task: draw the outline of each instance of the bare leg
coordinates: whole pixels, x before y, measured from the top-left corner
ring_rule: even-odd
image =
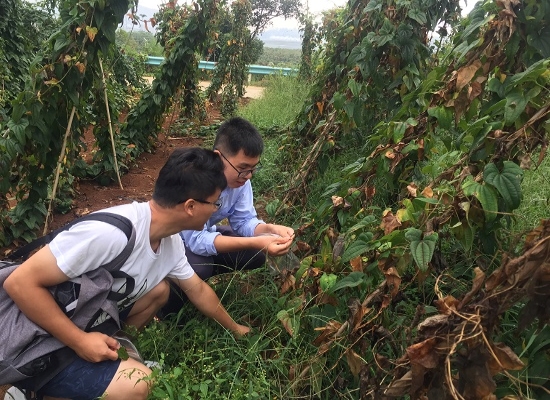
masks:
[[[151,321],[159,309],[168,301],[170,290],[168,282],[164,280],[156,286],[144,296],[137,301],[132,308],[128,317],[125,322],[126,325],[130,325],[135,327],[139,330],[143,328],[148,323]]]
[[[107,388],[105,393],[102,399],[109,400],[145,400],[149,393],[150,383],[146,379],[151,373],[150,369],[132,358],[130,358],[121,362],[113,379]]]

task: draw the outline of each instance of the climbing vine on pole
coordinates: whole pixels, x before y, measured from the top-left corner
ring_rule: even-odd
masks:
[[[67,0],[59,3],[60,28],[50,37],[45,57],[31,64],[25,88],[12,102],[12,110],[7,121],[2,123],[3,133],[0,137],[0,151],[3,155],[0,167],[0,192],[4,200],[0,212],[0,221],[6,228],[0,237],[0,244],[5,245],[15,238],[32,239],[37,228],[43,223],[46,212],[45,202],[49,195],[49,187],[61,148],[72,106],[81,111],[86,105],[93,81],[92,77],[100,52],[106,55],[115,38],[115,31],[129,7],[129,0],[94,0],[85,3],[74,0]],[[76,117],[72,125],[73,137],[79,137],[82,127]]]
[[[207,44],[212,31],[212,22],[217,16],[217,0],[201,0],[193,3],[192,10],[179,29],[176,36],[172,39],[173,46],[170,50],[154,79],[151,88],[145,91],[137,104],[129,113],[126,126],[121,130],[120,139],[126,147],[127,154],[132,158],[144,151],[150,150],[153,146],[160,124],[163,113],[169,108],[172,103],[174,95],[180,90],[187,90],[182,84],[198,74],[198,61],[195,54],[201,54],[203,49]]]

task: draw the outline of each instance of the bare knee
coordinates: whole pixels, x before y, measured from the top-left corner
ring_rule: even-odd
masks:
[[[129,360],[122,361],[106,391],[103,398],[110,400],[146,400],[149,393],[151,383],[149,380],[151,373],[150,369],[137,361],[130,358]]]
[[[168,302],[170,291],[169,283],[165,280],[163,280],[135,303],[124,324],[136,327],[138,330],[142,328],[151,321],[159,309]]]
[[[170,293],[170,286],[167,280],[163,280],[163,281],[153,288],[151,292],[152,296],[152,302],[154,302],[158,309],[165,305],[168,301]]]

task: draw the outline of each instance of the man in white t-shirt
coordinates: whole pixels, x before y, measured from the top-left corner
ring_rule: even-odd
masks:
[[[141,328],[150,321],[169,296],[168,278],[179,287],[199,310],[238,336],[248,333],[249,328],[235,322],[224,309],[214,291],[193,271],[186,258],[183,243],[178,233],[185,229],[201,229],[217,207],[220,193],[227,185],[220,157],[212,151],[198,148],[175,149],[159,174],[151,201],[117,206],[102,211],[124,215],[135,225],[136,241],[134,250],[120,270],[134,279],[135,285],[131,294],[118,304],[124,324]],[[148,382],[142,379],[151,374],[151,370],[134,359],[120,360],[117,351],[120,346],[116,339],[98,332],[84,332],[75,325],[58,306],[47,288],[69,280],[78,279],[80,275],[108,262],[118,255],[126,245],[128,239],[120,229],[103,222],[85,221],[61,233],[14,271],[5,282],[4,288],[27,317],[76,352],[78,358],[43,387],[40,394],[48,397],[92,400],[106,395],[109,400],[124,399],[146,399],[149,391]],[[131,375],[122,371],[134,371]],[[114,291],[118,289],[115,280]]]

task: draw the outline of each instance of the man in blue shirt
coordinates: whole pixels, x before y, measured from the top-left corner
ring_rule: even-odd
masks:
[[[237,270],[258,268],[265,264],[266,255],[279,256],[286,254],[290,249],[294,236],[294,230],[287,226],[266,223],[258,218],[253,202],[253,194],[250,179],[261,167],[260,158],[263,151],[263,141],[257,129],[248,121],[238,116],[222,123],[217,133],[214,144],[214,151],[219,154],[225,166],[224,173],[228,184],[219,197],[219,201],[210,205],[216,209],[201,231],[186,230],[179,233],[184,242],[188,260],[198,276],[205,280],[216,274]],[[162,315],[178,311],[182,304],[184,296],[176,288],[172,291],[168,304],[163,308]],[[227,217],[228,225],[216,225]]]

